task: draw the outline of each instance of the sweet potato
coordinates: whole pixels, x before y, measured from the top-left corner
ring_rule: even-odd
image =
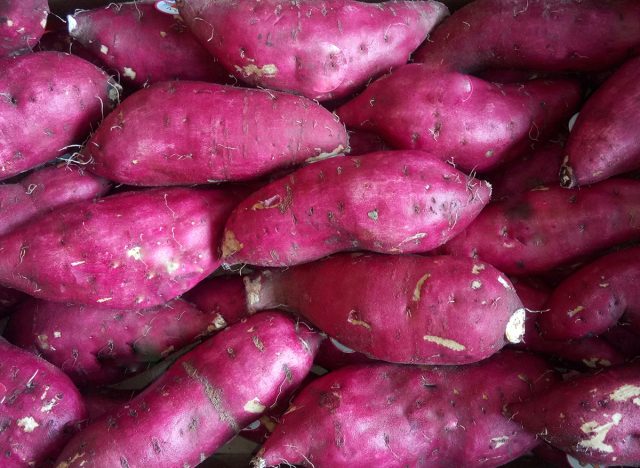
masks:
[[[45,31],[49,9],[48,0],[3,0],[0,4],[0,57],[15,56],[31,50],[38,42]]]
[[[382,363],[347,367],[330,373],[314,381],[300,392],[279,424],[253,460],[253,467],[275,466],[281,463],[305,466],[369,466],[400,467],[415,466],[436,467],[499,466],[522,455],[538,444],[537,439],[501,413],[504,405],[544,390],[554,380],[552,372],[542,360],[532,355],[510,351],[504,351],[490,359],[470,366],[436,367],[400,366]]]
[[[116,309],[144,309],[165,303],[193,287],[218,267],[217,251],[226,219],[236,201],[235,195],[219,190],[204,190],[184,188],[157,189],[116,194],[97,201],[76,202],[40,216],[0,237],[0,284],[18,289],[42,299]]]
[[[433,71],[422,64],[408,64],[373,82],[360,95],[338,108],[337,114],[349,128],[373,131],[381,135],[392,147],[402,149],[419,149],[431,152],[465,170],[487,171],[516,156],[526,150],[531,140],[537,140],[554,133],[559,125],[574,113],[580,100],[580,87],[578,82],[566,79],[553,81],[533,80],[523,83],[501,85],[458,73]]]
[[[45,360],[12,345],[0,337],[0,417],[0,448],[3,467],[44,466],[49,458],[55,457],[69,439],[77,424],[86,417],[86,411],[81,395],[66,375]]]
[[[105,387],[82,394],[88,414],[88,420],[92,421],[106,414],[116,410],[122,405],[131,401],[137,392],[129,390],[118,390],[107,387]]]
[[[471,73],[487,68],[514,68],[557,72],[562,71],[595,71],[604,70],[622,62],[640,45],[640,4],[634,0],[476,0],[459,10],[434,30],[429,40],[415,53],[414,60],[424,63],[433,68],[460,71]]]
[[[633,170],[640,168],[640,134],[628,123],[640,120],[640,83],[637,78],[640,74],[640,57],[629,61],[619,69],[590,97],[581,110],[567,141],[566,158],[561,170],[561,184],[566,187],[591,184]]]
[[[80,142],[89,133],[92,124],[98,122],[111,108],[118,98],[118,91],[115,85],[105,73],[90,63],[71,55],[55,52],[38,52],[11,59],[0,59],[0,179],[5,179],[37,166],[66,152],[66,146]]]
[[[150,86],[131,95],[119,107],[119,112],[109,115],[86,145],[83,153],[92,171],[109,179],[131,185],[173,185],[249,179],[301,163],[309,159],[326,157],[340,153],[349,145],[346,131],[330,112],[306,98],[265,90],[255,90],[198,82],[166,82]]]
[[[95,421],[70,441],[58,459],[57,467],[104,466],[132,466],[152,465],[159,468],[181,466],[193,466],[202,461],[256,418],[267,408],[278,401],[280,396],[299,384],[309,372],[319,340],[319,335],[310,331],[304,326],[296,327],[294,320],[278,313],[272,312],[257,315],[230,327],[183,356],[157,380],[129,403]]]
[[[278,271],[265,271],[246,278],[247,300],[251,311],[280,307],[295,311],[347,347],[373,358],[390,362],[420,364],[464,364],[481,360],[494,354],[508,342],[519,342],[524,332],[524,309],[510,282],[490,265],[463,258],[446,257],[392,256],[372,254],[339,254],[323,260]]]
[[[201,282],[182,296],[185,300],[196,306],[200,310],[212,316],[219,329],[229,325],[237,322],[249,315],[246,300],[246,296],[242,277],[238,276],[217,276],[205,280]]]
[[[588,264],[563,281],[553,292],[548,305],[549,310],[540,317],[539,323],[542,334],[550,339],[559,340],[599,335],[615,325],[625,312],[631,329],[640,335],[640,289],[636,289],[640,280],[640,246],[608,254]]]
[[[112,3],[106,7],[92,10],[80,11],[67,17],[69,34],[102,60],[109,69],[118,70],[123,81],[138,87],[155,82],[175,79],[220,82],[228,81],[228,73],[208,52],[189,31],[179,17],[160,12],[151,4],[136,4],[132,3],[118,4]]]
[[[580,190],[568,191],[560,187],[546,187],[524,193],[511,199],[489,204],[468,228],[444,246],[443,251],[452,255],[476,257],[488,262],[503,272],[516,275],[543,272],[619,243],[637,239],[640,235],[640,182],[626,179],[611,179]]]
[[[389,1],[373,5],[351,0],[302,0],[294,2],[267,0],[261,2],[190,0],[180,0],[178,4],[181,16],[206,48],[230,71],[249,84],[301,94],[312,99],[327,100],[349,95],[374,77],[406,63],[410,55],[425,39],[432,28],[448,14],[447,8],[439,2],[425,1]]]
[[[608,369],[596,374],[578,376],[565,382],[560,383],[543,393],[538,393],[526,402],[509,404],[508,409],[515,421],[522,423],[525,429],[537,435],[552,445],[570,454],[582,462],[610,465],[635,466],[640,462],[640,439],[638,435],[638,421],[640,417],[640,365],[636,363]]]
[[[351,130],[349,133],[349,155],[354,156],[361,155],[374,152],[392,150],[383,140],[380,136],[375,133],[357,130]]]
[[[245,263],[262,266],[288,266],[315,260],[339,251],[364,249],[384,253],[413,253],[429,251],[445,243],[469,225],[489,201],[492,189],[488,183],[468,176],[430,154],[418,151],[386,151],[356,157],[334,158],[307,166],[262,188],[248,197],[235,208],[226,224],[222,249],[224,262],[228,264]]]

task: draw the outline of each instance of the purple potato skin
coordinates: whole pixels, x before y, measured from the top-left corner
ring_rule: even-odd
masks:
[[[81,143],[96,123],[111,110],[118,98],[118,89],[107,74],[92,64],[78,57],[60,52],[47,51],[32,53],[14,58],[0,59],[0,181],[40,165],[65,153],[69,145]]]
[[[294,398],[290,407],[254,459],[254,467],[276,466],[280,463],[304,466],[348,466],[421,467],[472,466],[495,467],[521,456],[539,443],[536,437],[502,414],[504,405],[542,391],[555,381],[553,372],[542,359],[529,354],[512,351],[504,351],[487,360],[467,366],[422,367],[393,365],[385,363],[348,366],[325,375],[310,383]]]
[[[56,467],[151,466],[166,468],[185,465],[194,466],[203,461],[250,423],[258,419],[265,409],[277,402],[281,396],[293,390],[308,375],[321,336],[303,325],[297,326],[294,319],[277,312],[264,312],[229,327],[181,357],[161,376],[145,390],[126,404],[94,421],[69,442],[58,459]]]
[[[522,83],[501,84],[488,82],[476,77],[455,72],[434,71],[422,64],[410,64],[399,68],[373,82],[359,95],[338,108],[336,112],[347,127],[376,132],[395,149],[423,150],[432,153],[466,171],[487,172],[527,150],[531,142],[555,134],[559,126],[576,111],[581,98],[580,86],[577,81],[568,79],[546,80],[532,80]]]
[[[456,12],[433,31],[429,39],[414,55],[414,60],[440,70],[451,70],[472,73],[488,68],[511,68],[551,72],[572,71],[602,71],[621,63],[640,47],[640,4],[633,0],[476,0]]]
[[[374,78],[394,67],[407,63],[410,55],[427,37],[432,28],[448,15],[448,9],[442,3],[429,1],[393,1],[371,4],[350,0],[300,1],[265,0],[260,2],[191,0],[181,0],[178,4],[181,16],[206,48],[236,77],[251,85],[291,92],[322,101],[348,96]]]
[[[38,216],[0,238],[3,255],[0,259],[0,284],[20,290],[40,299],[115,309],[143,309],[163,304],[185,292],[212,273],[220,264],[217,252],[226,219],[237,200],[236,195],[219,189],[179,188],[175,187],[121,193],[93,201],[77,202]]]
[[[203,280],[192,289],[183,294],[182,298],[194,305],[200,310],[213,317],[214,322],[218,324],[217,328],[223,328],[249,316],[249,314],[246,302],[246,297],[243,278],[239,276],[217,276]]]
[[[612,75],[587,101],[581,110],[567,141],[566,158],[562,168],[561,177],[561,184],[567,188],[591,184],[640,168],[640,134],[630,123],[640,121],[640,83],[637,78],[640,74],[640,56],[627,62]]]
[[[426,252],[442,245],[467,227],[491,199],[491,186],[484,181],[470,177],[431,155],[420,151],[385,151],[354,157],[334,158],[306,166],[260,189],[248,197],[235,208],[226,225],[222,250],[224,262],[231,265],[242,263],[268,267],[290,266],[315,260],[344,250],[364,250],[394,254]]]
[[[90,170],[111,180],[130,185],[143,185],[147,186],[197,184],[215,181],[246,180],[300,164],[309,159],[326,157],[338,154],[349,146],[345,127],[328,111],[316,103],[306,98],[268,90],[247,89],[201,82],[163,82],[136,92],[119,105],[119,111],[109,115],[84,148],[83,154]]]
[[[0,4],[0,58],[5,57],[10,57],[30,52],[32,48],[36,45],[45,31],[49,9],[48,0],[3,0]]]
[[[518,342],[524,333],[525,311],[511,283],[490,265],[469,259],[444,256],[429,257],[404,255],[357,254],[337,254],[326,259],[281,270],[267,270],[246,278],[247,302],[251,311],[280,307],[299,314],[345,346],[375,359],[398,363],[455,365],[475,362],[495,354],[508,342]]]
[[[479,258],[508,274],[519,275],[542,273],[623,242],[637,239],[640,234],[640,181],[619,178],[607,180],[579,190],[567,190],[558,186],[526,192],[510,199],[489,204],[466,230],[443,246],[442,251],[447,254]]]
[[[0,426],[0,446],[3,467],[44,466],[51,457],[55,458],[70,438],[77,426],[87,415],[82,397],[69,378],[60,370],[46,361],[9,343],[0,336]]]

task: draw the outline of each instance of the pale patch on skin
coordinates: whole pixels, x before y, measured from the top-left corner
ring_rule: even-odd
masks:
[[[430,279],[430,273],[425,273],[418,281],[414,290],[413,295],[413,300],[414,302],[418,302],[421,298],[421,289],[424,284],[429,277]]]
[[[518,309],[513,313],[508,322],[506,328],[505,332],[505,336],[508,342],[513,343],[520,343],[525,335],[525,329],[526,313],[525,309]]]
[[[40,348],[44,350],[48,350],[50,347],[48,343],[48,336],[46,335],[38,335],[37,337]]]
[[[341,145],[340,145],[330,152],[321,152],[316,156],[311,157],[306,159],[305,162],[309,164],[313,163],[334,157],[342,154],[346,149]]]
[[[24,432],[29,433],[33,432],[39,425],[34,418],[30,416],[25,416],[27,417],[22,418],[17,421],[17,426],[21,428]]]
[[[575,316],[577,314],[585,309],[583,306],[579,306],[574,309],[567,312],[567,315],[571,318]]]
[[[258,414],[262,413],[265,409],[266,408],[260,401],[257,397],[247,402],[243,407],[245,411],[251,413]]]
[[[215,328],[217,330],[227,327],[227,323],[223,316],[219,313],[217,313],[214,318],[212,324]]]
[[[276,195],[260,201],[254,204],[251,208],[252,211],[267,209],[278,208],[280,204],[281,199],[280,195],[276,194]]]
[[[225,230],[224,236],[224,240],[222,246],[222,257],[227,258],[233,255],[242,249],[245,246],[240,242],[238,240],[233,232],[229,230]]]
[[[260,292],[262,287],[261,282],[261,278],[258,277],[254,280],[252,280],[247,277],[244,280],[248,305],[250,312],[255,312],[254,306],[260,302]]]
[[[453,340],[430,335],[426,335],[422,338],[426,341],[434,343],[441,346],[445,347],[454,351],[463,351],[467,348],[465,346]]]
[[[471,288],[474,290],[480,289],[482,285],[481,281],[477,280],[474,280],[471,284]]]
[[[493,438],[491,440],[491,444],[493,449],[497,449],[504,445],[508,442],[509,438],[509,436],[504,436]]]
[[[591,435],[590,439],[579,441],[578,446],[587,449],[597,450],[604,453],[612,453],[614,450],[611,445],[604,443],[604,441],[608,433],[611,429],[622,421],[622,414],[616,413],[611,417],[611,422],[600,425],[595,421],[591,421],[584,423],[581,427],[581,431],[587,435]]]
[[[78,266],[83,264],[87,262],[84,261],[76,261],[69,264],[72,266]]]
[[[97,300],[98,303],[102,303],[110,301],[114,298],[111,297],[106,297],[108,298],[102,298]]]
[[[42,413],[46,413],[50,412],[57,403],[58,400],[56,398],[52,398],[51,400],[47,402],[41,407],[41,411]]]
[[[142,260],[141,247],[137,246],[134,247],[126,251],[127,256],[134,259],[135,260]]]
[[[178,262],[170,261],[166,263],[166,268],[168,273],[171,274],[178,270],[180,266],[180,265]]]
[[[55,339],[56,338],[61,338],[61,332],[59,331],[54,331],[53,335]]]
[[[8,19],[6,20],[6,24],[8,27],[12,27],[14,24],[14,22],[12,20]]]
[[[109,48],[105,45],[101,45],[100,50],[101,53],[105,55],[107,55],[109,51]]]
[[[85,456],[85,452],[79,453],[81,452],[77,452],[68,462],[62,462],[57,465],[56,468],[67,468],[77,460],[82,458]]]
[[[136,73],[133,69],[128,67],[124,67],[123,70],[123,75],[133,80],[134,79],[136,78]]]
[[[371,328],[370,324],[357,318],[357,314],[355,310],[351,310],[349,314],[347,320],[347,322],[353,325],[360,326],[361,326],[369,330],[371,330]]]
[[[236,65],[235,68],[238,72],[240,72],[246,77],[254,75],[258,77],[272,77],[277,74],[278,70],[275,64],[266,64],[261,67],[259,67],[254,64],[250,64],[242,67]]]
[[[605,359],[602,359],[595,357],[588,359],[583,359],[582,362],[587,366],[591,368],[597,368],[598,366],[599,365],[603,367],[607,367],[611,366],[611,362]]]
[[[46,28],[47,20],[45,17],[43,20],[41,20],[40,24],[43,29],[45,29]]]
[[[477,275],[486,268],[484,264],[474,264],[472,270],[472,274]]]
[[[628,385],[628,384],[620,387],[610,394],[609,397],[612,401],[619,402],[624,402],[630,399],[635,398],[634,403],[640,396],[640,387],[633,385]]]
[[[505,289],[509,290],[513,290],[513,288],[506,279],[505,280],[502,276],[498,276],[497,279],[497,280]]]

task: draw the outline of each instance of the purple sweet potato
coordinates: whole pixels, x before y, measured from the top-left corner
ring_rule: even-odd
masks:
[[[236,196],[221,190],[201,190],[193,188],[157,189],[121,193],[98,200],[73,203],[42,215],[0,237],[0,284],[18,289],[42,299],[116,309],[144,309],[165,303],[193,287],[219,267],[217,251],[226,219],[236,201]]]
[[[526,192],[510,199],[489,204],[466,230],[445,245],[443,251],[449,254],[480,258],[506,273],[518,275],[543,272],[620,243],[640,238],[640,182],[626,179],[611,179],[582,189],[569,191],[558,186]]]
[[[49,9],[48,0],[2,0],[0,3],[0,57],[14,56],[30,51],[38,42],[45,31]]]
[[[275,312],[257,315],[230,327],[208,340],[180,358],[163,375],[129,403],[95,421],[70,441],[58,459],[58,467],[138,466],[151,465],[158,468],[196,465],[263,413],[266,408],[278,402],[281,396],[297,386],[309,372],[320,337],[303,326],[298,327],[293,319]]]
[[[552,295],[548,304],[549,311],[540,316],[539,323],[542,334],[549,339],[563,340],[588,336],[597,336],[615,325],[624,314],[630,323],[630,327],[635,333],[640,334],[640,289],[637,285],[640,281],[640,247],[634,247],[606,255],[588,264],[573,274],[557,286]]]
[[[118,107],[119,111],[109,115],[87,144],[83,152],[91,170],[109,179],[131,185],[171,185],[203,183],[217,181],[250,179],[312,159],[338,154],[348,146],[348,138],[343,125],[330,112],[306,98],[267,90],[246,89],[200,82],[165,82],[150,86],[131,95]]]
[[[640,121],[640,57],[629,61],[619,69],[590,97],[581,110],[567,141],[566,157],[561,174],[561,184],[566,187],[591,184],[636,169],[640,169],[640,133],[630,123]]]
[[[351,366],[326,374],[305,387],[293,400],[289,410],[253,460],[253,467],[275,466],[281,463],[311,467],[329,466],[440,467],[493,467],[501,465],[522,455],[538,444],[536,437],[502,414],[503,406],[542,391],[554,381],[551,369],[540,359],[532,355],[511,351],[503,352],[487,360],[470,366],[425,367],[378,364]]]
[[[48,459],[56,456],[70,438],[78,423],[86,417],[86,411],[81,395],[67,376],[51,364],[42,359],[15,346],[0,337],[0,417],[0,450],[3,467],[44,466]]]
[[[107,113],[118,98],[118,90],[107,74],[83,59],[67,54],[55,52],[38,52],[14,58],[0,60],[0,180],[5,179],[34,167],[65,153],[68,145],[80,143],[88,135],[92,124],[97,122]]]
[[[180,17],[159,12],[153,4],[117,4],[113,3],[105,7],[92,10],[80,11],[67,17],[70,35],[91,51],[94,55],[102,60],[108,68],[117,70],[124,81],[139,87],[154,82],[177,79],[219,82],[228,81],[228,73],[209,53],[186,27]]]
[[[246,278],[247,301],[251,311],[279,307],[295,311],[347,347],[373,358],[390,362],[420,364],[464,364],[481,360],[497,352],[508,342],[519,342],[524,332],[524,309],[511,283],[490,265],[463,258],[446,257],[392,256],[373,254],[339,254],[323,260],[278,271],[265,271]]]
[[[99,418],[103,415],[117,410],[120,406],[131,401],[137,392],[129,390],[119,390],[107,387],[102,388],[90,391],[82,394],[88,414],[88,420],[92,421]]]
[[[387,151],[352,157],[330,159],[309,165],[260,189],[241,202],[233,211],[226,225],[222,250],[224,262],[228,264],[245,263],[262,266],[288,266],[319,259],[339,251],[360,249],[393,254],[425,252],[439,247],[467,227],[490,200],[491,188],[488,183],[468,176],[430,154],[419,151]]]
[[[374,152],[385,151],[392,149],[386,144],[380,136],[375,133],[357,130],[349,131],[349,155],[354,156],[361,155]]]
[[[0,235],[4,234],[39,213],[50,211],[60,206],[77,201],[92,199],[106,194],[110,187],[109,181],[88,173],[74,166],[65,164],[43,168],[32,173],[15,183],[0,185]]]
[[[239,276],[217,276],[205,280],[181,296],[187,301],[194,305],[200,310],[212,316],[214,321],[218,326],[217,328],[222,328],[246,318],[249,314],[246,302],[246,297],[243,279]]]
[[[432,28],[448,14],[448,10],[442,3],[429,1],[393,1],[371,4],[350,0],[300,1],[265,0],[260,2],[192,0],[181,0],[178,4],[181,16],[207,49],[230,71],[249,84],[301,94],[312,99],[325,100],[347,96],[362,86],[370,79],[406,63],[410,55],[425,39]]]
[[[471,73],[487,68],[511,68],[557,72],[562,71],[595,71],[604,70],[624,61],[640,44],[640,3],[635,0],[476,0],[456,12],[433,31],[429,40],[416,52],[414,59],[436,69],[453,70]]]
[[[574,113],[580,100],[580,87],[577,81],[565,79],[552,81],[534,80],[516,84],[497,84],[459,73],[434,71],[421,64],[408,64],[371,83],[364,92],[339,108],[336,112],[348,127],[377,132],[393,147],[400,149],[419,149],[431,152],[465,170],[487,171],[516,156],[526,150],[530,142],[554,133],[559,125]]]
[[[638,421],[640,417],[640,364],[628,364],[590,375],[582,375],[556,385],[544,392],[533,396],[530,400],[509,405],[508,409],[515,421],[522,423],[525,429],[536,434],[550,444],[570,454],[582,462],[621,466],[637,466],[640,462],[640,439],[638,432]]]

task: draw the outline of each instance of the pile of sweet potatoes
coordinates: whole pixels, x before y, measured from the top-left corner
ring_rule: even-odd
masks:
[[[57,2],[23,1],[5,0],[0,9],[0,466],[190,468],[206,461],[236,437],[254,441],[238,466],[381,467],[498,467],[525,456],[541,466],[640,466],[640,247],[640,2],[636,0],[388,0],[375,2],[351,0],[183,0],[112,2],[91,10],[62,11]]]

